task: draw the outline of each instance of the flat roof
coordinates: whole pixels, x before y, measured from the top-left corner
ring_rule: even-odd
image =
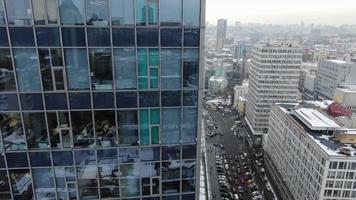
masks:
[[[340,125],[338,124],[333,120],[323,114],[317,110],[310,108],[300,108],[295,110],[291,112],[309,128],[309,129],[314,130],[333,130],[337,128],[340,128]]]

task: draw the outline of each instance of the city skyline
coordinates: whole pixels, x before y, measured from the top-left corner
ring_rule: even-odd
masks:
[[[207,11],[206,20],[211,24],[216,24],[217,19],[222,18],[228,19],[228,24],[233,25],[237,21],[244,23],[255,23],[278,24],[298,24],[302,22],[309,24],[337,25],[348,24],[356,24],[356,1],[349,0],[333,1],[327,1],[327,2],[320,0],[309,1],[305,0],[298,1],[284,0],[272,0],[268,1],[254,0],[247,1],[235,0],[219,0],[221,1],[207,0]]]

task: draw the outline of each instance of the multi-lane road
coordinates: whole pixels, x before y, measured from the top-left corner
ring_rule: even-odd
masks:
[[[216,161],[216,155],[225,154],[227,159],[230,164],[230,170],[233,175],[235,171],[231,171],[231,167],[233,166],[236,168],[239,163],[245,162],[249,165],[247,171],[251,170],[251,171],[255,172],[254,179],[258,187],[258,191],[262,194],[265,200],[270,200],[274,199],[274,195],[266,189],[266,182],[264,178],[264,173],[259,173],[262,168],[256,165],[254,155],[248,145],[247,140],[246,142],[247,136],[246,129],[243,127],[239,127],[238,135],[239,133],[243,137],[237,137],[231,129],[234,124],[235,120],[232,116],[223,111],[214,111],[208,108],[206,110],[213,119],[214,122],[217,126],[216,132],[222,133],[209,138],[208,136],[206,139],[206,143],[208,170],[209,175],[210,179],[210,183],[213,200],[221,200],[222,198],[220,195],[217,168],[215,163]],[[233,179],[230,183],[231,187],[243,186],[246,192],[239,194],[240,199],[247,200],[251,200],[252,196],[246,184],[241,184],[239,178],[244,176],[240,173],[237,178],[233,177]],[[239,155],[243,152],[247,152],[249,157],[242,161]],[[209,132],[205,121],[205,133]],[[221,143],[224,147],[222,148],[218,147]],[[237,155],[239,160],[234,160]],[[234,158],[229,159],[230,154]]]

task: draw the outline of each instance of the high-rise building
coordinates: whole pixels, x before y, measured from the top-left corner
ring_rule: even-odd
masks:
[[[218,19],[217,24],[217,37],[216,42],[218,50],[219,49],[223,48],[225,43],[226,38],[227,26],[227,20],[225,19]]]
[[[338,86],[356,84],[356,62],[348,62],[340,60],[322,60],[318,65],[316,76],[314,96],[321,99],[333,99],[335,90]]]
[[[203,85],[203,69],[199,67],[203,58],[201,48],[204,40],[205,0],[0,0],[0,199],[35,199],[39,200],[92,199],[175,199],[190,200],[197,199],[199,179],[199,159],[200,103]]]
[[[246,116],[246,121],[249,127],[249,132],[253,140],[253,145],[260,145],[261,143],[263,134],[267,133],[269,118],[270,104],[278,102],[296,102],[298,95],[298,88],[300,67],[302,56],[302,48],[288,44],[283,45],[257,44],[252,49],[251,65],[249,69],[249,83],[247,99]]]
[[[305,200],[310,199],[320,200],[339,199],[347,200],[356,199],[356,179],[355,175],[356,167],[356,150],[350,145],[355,144],[356,138],[355,129],[344,125],[336,118],[329,116],[325,110],[317,106],[302,104],[287,104],[279,103],[271,106],[270,123],[268,131],[268,140],[264,140],[265,160],[265,165],[271,179],[281,195],[283,199]]]

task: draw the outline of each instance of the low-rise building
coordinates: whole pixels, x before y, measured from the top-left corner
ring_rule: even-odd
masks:
[[[347,85],[343,86],[336,88],[333,100],[336,102],[337,102],[346,106],[354,112],[356,112],[356,85]]]
[[[210,93],[214,94],[216,93],[223,92],[227,87],[228,82],[226,78],[223,76],[212,76],[209,80],[208,88]]]
[[[270,122],[268,130],[268,138],[263,143],[267,171],[276,187],[280,192],[282,199],[295,200],[329,200],[333,199],[344,200],[352,200],[356,199],[356,150],[353,145],[356,141],[356,130],[346,126],[336,118],[329,116],[325,110],[310,104],[277,103],[271,106]]]

